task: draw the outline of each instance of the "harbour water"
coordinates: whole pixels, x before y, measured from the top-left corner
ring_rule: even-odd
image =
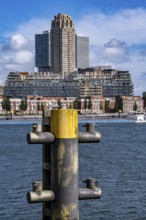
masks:
[[[79,201],[80,220],[146,220],[146,135],[146,123],[142,124],[130,123],[126,121],[122,122],[110,121],[98,121],[99,126],[97,129],[102,134],[101,142],[96,144],[79,144],[79,183],[80,187],[85,187],[83,180],[91,177],[97,179],[102,192],[102,197],[98,200],[89,200]],[[27,191],[31,191],[32,181],[37,180],[41,180],[42,152],[41,145],[28,145],[26,141],[26,134],[32,130],[32,123],[24,122],[15,123],[8,122],[4,123],[0,123],[0,220],[41,220],[42,218],[41,214],[42,208],[41,204],[28,204],[26,198]],[[82,122],[79,127],[80,130],[84,130]]]

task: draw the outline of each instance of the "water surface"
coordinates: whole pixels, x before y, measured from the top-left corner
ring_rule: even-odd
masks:
[[[102,197],[98,200],[91,200],[79,201],[80,207],[80,220],[87,220],[145,220],[146,218],[146,163],[146,124],[140,124],[124,122],[118,123],[115,122],[111,123],[98,121],[99,126],[97,129],[102,134],[101,142],[96,144],[79,144],[79,183],[80,187],[86,187],[82,181],[90,177],[97,179],[102,191]],[[28,204],[26,200],[26,195],[27,191],[31,191],[32,181],[37,180],[41,180],[42,150],[41,145],[28,145],[26,141],[26,134],[31,131],[32,123],[10,123],[8,124],[0,124],[0,220],[41,220],[41,213],[42,209],[41,204]],[[84,130],[81,123],[79,129]]]

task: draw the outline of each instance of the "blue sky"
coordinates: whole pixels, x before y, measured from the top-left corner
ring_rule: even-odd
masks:
[[[0,84],[4,84],[7,76],[10,71],[34,71],[34,35],[50,29],[51,21],[56,14],[63,13],[70,15],[74,21],[74,23],[77,34],[82,34],[89,37],[90,45],[90,66],[109,65],[116,69],[129,70],[134,84],[134,95],[142,95],[142,91],[146,91],[146,0],[105,0],[54,0],[28,0],[6,0],[0,2]]]

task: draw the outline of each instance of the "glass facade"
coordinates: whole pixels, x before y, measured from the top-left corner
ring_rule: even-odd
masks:
[[[89,66],[89,37],[81,36],[76,35],[76,64],[77,68],[82,68],[80,69],[88,68]]]
[[[38,69],[38,71],[50,71],[50,44],[49,35],[50,35],[48,31],[45,31],[41,34],[36,34],[35,37],[35,67],[39,68]]]

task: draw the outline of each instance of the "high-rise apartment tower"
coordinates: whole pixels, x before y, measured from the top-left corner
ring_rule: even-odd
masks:
[[[55,19],[53,21],[52,19],[50,34],[50,44],[51,64],[51,68],[54,73],[67,73],[72,72],[76,70],[76,32],[74,26],[74,24],[70,16],[69,16],[65,14],[59,14],[53,18]]]
[[[82,69],[90,67],[89,66],[89,37],[78,35],[76,35],[76,64],[77,68],[82,68]]]
[[[50,36],[49,31],[45,31],[41,34],[36,34],[35,37],[35,66],[38,70],[39,71],[46,72],[50,71]]]

